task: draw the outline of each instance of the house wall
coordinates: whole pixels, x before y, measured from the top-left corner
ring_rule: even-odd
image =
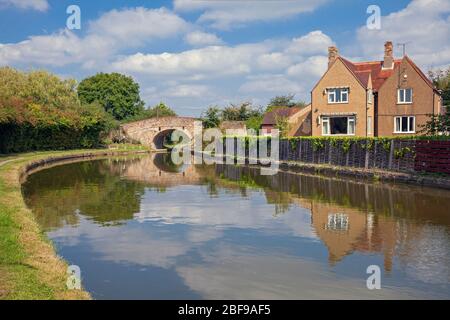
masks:
[[[394,116],[416,116],[416,124],[415,128],[416,134],[420,131],[420,126],[425,124],[429,118],[428,115],[433,113],[438,114],[440,109],[439,104],[440,97],[434,91],[419,74],[408,61],[407,59],[403,59],[402,63],[397,67],[392,76],[385,81],[379,90],[378,95],[378,136],[391,136],[412,135],[409,133],[394,133]],[[397,88],[413,88],[413,99],[412,104],[398,104],[397,99]],[[407,76],[406,80],[404,77],[405,73]]]
[[[312,127],[311,126],[311,104],[303,109],[292,116],[289,120],[290,128],[288,136],[311,136]]]
[[[311,98],[312,102],[312,136],[322,136],[322,124],[318,120],[321,114],[328,113],[356,113],[356,125],[355,136],[366,136],[367,116],[366,111],[373,115],[373,108],[371,104],[370,110],[366,110],[367,104],[367,95],[366,90],[355,77],[347,68],[342,61],[338,59],[325,74],[313,90]],[[350,88],[349,99],[349,103],[339,104],[328,104],[328,98],[326,93],[324,93],[327,87],[335,87],[337,86],[347,86]]]
[[[270,125],[266,124],[263,124],[261,127],[262,130],[266,130],[268,132],[266,133],[271,133],[272,130],[275,129],[275,126],[271,124]]]

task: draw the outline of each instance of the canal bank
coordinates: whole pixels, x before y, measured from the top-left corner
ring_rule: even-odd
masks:
[[[40,167],[62,161],[88,159],[105,156],[126,155],[147,152],[144,148],[132,146],[123,148],[96,150],[82,150],[47,152],[40,152],[21,154],[0,158],[0,299],[90,299],[90,294],[82,290],[68,290],[66,285],[67,277],[67,263],[56,255],[54,247],[36,222],[31,211],[26,206],[21,193],[21,183],[28,173]]]

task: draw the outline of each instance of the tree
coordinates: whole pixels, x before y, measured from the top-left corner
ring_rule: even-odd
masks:
[[[238,105],[232,104],[222,110],[221,117],[222,121],[246,121],[255,116],[259,116],[263,113],[259,108],[255,108],[250,102],[245,102]]]
[[[144,102],[140,98],[139,89],[139,85],[130,77],[117,73],[105,74],[107,73],[100,73],[96,75],[85,79],[78,85],[78,95],[81,103],[86,104],[97,102],[109,113],[117,120],[123,120],[137,115],[143,111]]]
[[[255,130],[255,133],[258,134],[262,124],[263,118],[264,117],[263,114],[259,114],[261,115],[256,115],[251,117],[246,121],[246,125],[247,129],[251,129]]]
[[[176,116],[177,114],[168,106],[165,103],[161,102],[159,104],[147,109],[144,109],[143,111],[136,115],[127,119],[126,118],[126,122],[129,122],[142,120],[151,118],[156,117]]]
[[[276,126],[275,124],[276,129],[278,129],[281,137],[287,137],[289,132],[291,128],[291,126],[288,120],[288,117],[275,115]]]
[[[111,115],[105,112],[103,108],[95,104],[81,104],[78,98],[74,80],[63,80],[54,75],[44,71],[21,72],[11,68],[0,68],[0,138],[0,153],[18,152],[32,150],[55,149],[64,149],[97,146],[102,143],[103,134],[116,125]]]
[[[421,126],[420,134],[421,133],[422,133],[426,135],[442,135],[449,136],[450,134],[450,114],[448,111],[446,114],[440,115],[430,115],[430,120],[428,120],[426,124]]]
[[[431,80],[436,87],[436,88],[440,90],[442,95],[443,101],[443,105],[447,107],[446,111],[450,114],[450,67],[446,70],[429,70],[428,74]]]
[[[287,94],[289,95],[285,95],[277,96],[271,99],[267,107],[266,112],[269,112],[278,107],[299,107],[301,108],[306,106],[307,105],[304,101],[299,101],[295,102],[294,99],[295,95],[291,94]]]
[[[206,128],[214,128],[218,127],[221,121],[220,117],[221,111],[218,106],[209,106],[207,110],[202,113],[201,117],[203,122],[203,126]]]

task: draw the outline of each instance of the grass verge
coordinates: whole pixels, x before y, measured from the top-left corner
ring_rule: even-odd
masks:
[[[27,299],[37,300],[60,299],[91,299],[89,293],[83,290],[68,290],[66,286],[67,274],[67,263],[56,255],[54,248],[35,220],[32,213],[26,206],[22,196],[20,178],[28,166],[55,160],[71,157],[92,157],[106,155],[113,155],[145,151],[144,148],[118,147],[110,150],[80,150],[56,152],[37,152],[4,157],[0,157],[0,299]]]

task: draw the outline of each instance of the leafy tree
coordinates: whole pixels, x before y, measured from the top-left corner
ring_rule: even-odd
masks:
[[[450,67],[446,70],[442,70],[440,69],[435,71],[431,70],[427,73],[435,86],[442,92],[443,104],[445,106],[447,106],[447,110],[446,108],[447,113],[450,113]]]
[[[420,134],[421,133],[422,133],[426,135],[444,135],[449,136],[450,134],[450,114],[448,111],[446,114],[442,115],[430,115],[430,119],[426,124],[421,126]]]
[[[295,102],[294,99],[295,95],[291,94],[287,94],[289,95],[285,95],[277,96],[271,99],[266,109],[266,112],[269,112],[278,107],[299,107],[301,108],[306,106],[307,105],[304,101],[299,101]]]
[[[37,71],[26,73],[10,68],[0,68],[0,137],[0,153],[18,152],[30,150],[53,149],[63,149],[98,146],[101,142],[102,134],[115,125],[112,117],[96,104],[82,105],[79,100],[75,88],[76,81],[72,80],[62,80],[55,76],[44,71]]]
[[[81,103],[86,104],[96,102],[103,106],[105,110],[118,120],[123,120],[137,115],[143,111],[144,102],[141,100],[139,92],[139,85],[130,77],[117,73],[105,74],[107,73],[100,73],[96,75],[85,79],[78,85],[78,93]]]
[[[238,105],[232,104],[222,110],[221,117],[221,121],[246,121],[251,118],[256,116],[260,116],[262,112],[260,109],[254,108],[250,102],[245,102]]]
[[[264,117],[263,114],[259,114],[261,115],[256,115],[249,118],[246,122],[246,127],[249,129],[253,129],[258,134],[262,124],[263,118]]]
[[[209,106],[207,110],[202,113],[201,117],[203,122],[203,126],[206,128],[214,128],[218,127],[221,121],[220,114],[221,114],[221,110],[216,106]]]
[[[177,114],[168,106],[162,102],[159,103],[159,104],[147,109],[144,109],[143,111],[136,115],[125,120],[128,121],[126,122],[136,121],[157,117],[176,116]]]
[[[291,126],[288,120],[288,117],[275,115],[277,116],[276,117],[275,119],[276,123],[275,127],[279,130],[281,138],[282,137],[287,137],[289,132],[291,128]]]

